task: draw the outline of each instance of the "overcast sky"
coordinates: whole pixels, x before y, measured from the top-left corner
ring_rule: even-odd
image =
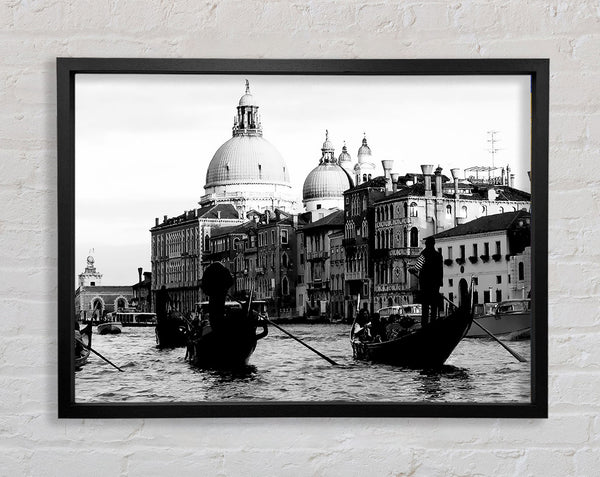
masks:
[[[80,75],[76,80],[76,275],[84,270],[89,249],[93,249],[98,272],[103,274],[102,285],[129,285],[137,282],[137,267],[150,271],[150,231],[156,217],[178,215],[197,206],[204,189],[206,170],[213,155],[220,145],[229,139],[238,101],[245,91],[245,79],[249,78],[251,91],[259,105],[264,137],[278,149],[286,161],[294,190],[300,204],[303,181],[318,163],[326,128],[339,156],[344,140],[354,162],[365,131],[379,173],[382,159],[394,159],[394,173],[420,172],[420,164],[441,165],[446,176],[453,167],[465,168],[476,165],[491,166],[487,131],[499,131],[495,166],[510,164],[516,175],[516,187],[529,192],[527,173],[530,168],[530,80],[529,76],[381,77],[191,75]]]

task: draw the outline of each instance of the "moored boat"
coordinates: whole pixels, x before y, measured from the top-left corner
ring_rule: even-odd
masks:
[[[473,315],[469,305],[455,308],[448,316],[439,318],[425,327],[421,327],[420,321],[407,316],[403,317],[399,322],[388,325],[384,337],[368,338],[356,331],[353,324],[350,337],[354,359],[376,362],[417,369],[423,369],[436,368],[442,366],[465,335],[471,325]]]
[[[500,302],[491,310],[487,313],[480,316],[476,316],[474,320],[488,330],[494,335],[500,337],[505,337],[509,339],[526,339],[530,338],[531,320],[530,299],[512,299]],[[482,338],[487,338],[490,336],[477,326],[472,326],[465,337]]]
[[[102,335],[111,334],[117,334],[121,333],[122,329],[121,330],[122,325],[120,322],[114,321],[104,322],[97,325],[97,330],[98,334]]]
[[[74,345],[75,353],[75,369],[78,370],[84,365],[86,364],[90,354],[90,350],[92,342],[92,332],[93,328],[92,323],[88,323],[82,330],[75,329],[75,341]]]

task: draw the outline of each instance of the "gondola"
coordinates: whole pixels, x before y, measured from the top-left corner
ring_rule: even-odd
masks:
[[[81,330],[76,330],[75,333],[75,369],[78,370],[84,365],[86,364],[90,354],[90,350],[92,343],[92,333],[93,327],[91,321],[86,327]],[[78,342],[78,338],[82,342],[83,342],[85,346]]]
[[[350,338],[355,359],[382,363],[416,369],[430,369],[442,366],[472,325],[473,315],[469,299],[467,306],[457,307],[446,317],[439,318],[425,327],[421,327],[420,323],[413,319],[403,320],[395,327],[387,327],[391,329],[388,340],[383,341],[369,341],[361,339],[359,333],[355,333],[355,326],[352,327]]]
[[[155,332],[157,347],[161,349],[168,348],[172,348],[185,347],[187,342],[188,328],[188,324],[182,314],[173,310],[167,313],[166,316],[157,316]]]
[[[240,368],[246,366],[257,345],[257,341],[268,335],[267,321],[260,319],[259,314],[253,311],[249,317],[246,309],[232,308],[226,310],[225,315],[218,329],[214,329],[207,323],[196,323],[192,326],[189,338],[186,357],[192,365],[203,368]],[[258,334],[257,328],[263,328]]]

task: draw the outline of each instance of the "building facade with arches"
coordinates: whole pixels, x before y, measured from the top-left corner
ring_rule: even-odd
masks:
[[[85,323],[91,321],[95,323],[102,320],[107,313],[114,312],[128,308],[133,297],[132,286],[106,286],[101,283],[102,275],[96,270],[94,257],[90,254],[87,258],[87,265],[84,271],[78,277],[78,287],[75,292],[75,316],[78,321]]]

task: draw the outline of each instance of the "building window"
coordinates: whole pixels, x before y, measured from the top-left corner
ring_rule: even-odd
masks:
[[[501,302],[502,300],[502,291],[498,289],[497,291],[496,289],[496,302]]]
[[[503,207],[499,207],[499,213],[504,213],[504,208]]]
[[[275,230],[272,230],[271,233],[271,244],[274,245],[275,245],[276,241],[275,243]]]
[[[474,304],[478,304],[479,302],[478,293],[477,291],[473,291],[473,302]]]
[[[319,209],[321,209],[321,204],[317,204],[316,207],[317,211]]]
[[[486,242],[484,244],[484,254],[485,256],[489,256],[489,244],[490,243]]]
[[[462,214],[460,215],[464,218],[467,218],[468,214],[467,207],[465,206],[464,205],[461,209]]]
[[[473,277],[473,285],[475,285],[475,286],[479,284],[478,281],[478,277]]]
[[[524,264],[523,262],[519,262],[518,267],[518,279],[519,281],[523,281],[524,279]]]
[[[481,211],[482,215],[487,215],[487,207],[484,205],[482,205]]]
[[[282,256],[282,266],[283,268],[287,268],[288,266],[288,257],[286,253],[283,253]]]
[[[412,202],[409,207],[410,207],[410,217],[417,217],[418,215],[417,204],[414,202]]]
[[[418,238],[418,230],[416,227],[412,227],[410,231],[410,247],[419,247]]]
[[[285,275],[282,280],[282,293],[284,296],[289,295],[289,282],[287,277]]]
[[[454,286],[453,285],[453,279],[449,279],[448,282],[450,287]]]
[[[451,205],[447,205],[446,208],[446,215],[450,217],[452,216],[452,207]]]
[[[90,286],[95,286],[95,282],[90,282]]]
[[[452,259],[453,257],[453,251],[451,246],[450,245],[447,249],[447,259]]]
[[[495,243],[496,249],[496,254],[500,255],[501,253],[501,243],[500,241],[496,241]]]
[[[477,244],[473,244],[473,255],[474,257],[478,257],[478,246]]]
[[[503,276],[500,275],[496,276],[496,282],[497,284],[501,284],[502,282],[502,277]]]
[[[464,245],[460,245],[460,258],[464,260],[465,258],[465,247]]]
[[[491,291],[488,290],[484,291],[484,303],[490,303],[490,292]]]
[[[281,243],[283,244],[287,244],[288,242],[288,231],[286,230],[281,230]]]

